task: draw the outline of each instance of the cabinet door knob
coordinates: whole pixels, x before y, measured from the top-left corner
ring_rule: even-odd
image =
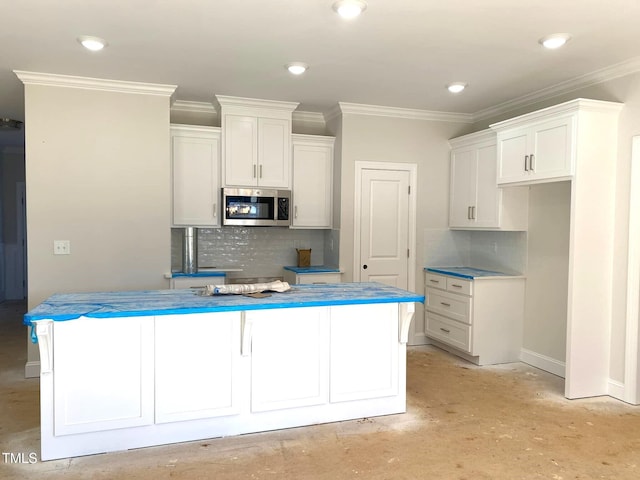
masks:
[[[365,266],[364,264],[362,268],[366,270],[368,267],[369,266],[365,264]]]
[[[535,169],[534,158],[534,154],[531,154],[529,158],[529,169],[532,171],[536,170]]]
[[[524,166],[525,171],[529,171],[529,163],[528,165],[529,159],[529,155],[525,155],[525,159]]]

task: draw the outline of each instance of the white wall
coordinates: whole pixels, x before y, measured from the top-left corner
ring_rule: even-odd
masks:
[[[168,282],[162,275],[170,270],[170,171],[169,96],[109,92],[89,89],[27,84],[25,88],[28,261],[28,307],[32,308],[54,293],[69,292],[168,288]],[[71,255],[53,255],[53,240],[71,240]],[[37,360],[37,350],[30,345],[28,362]]]
[[[355,161],[413,163],[418,165],[417,194],[417,231],[421,232],[426,228],[448,228],[449,156],[448,139],[458,135],[462,128],[461,124],[354,114],[344,114],[342,122],[341,170],[340,253],[340,265],[345,271],[345,280],[350,282],[353,277],[353,264]],[[422,236],[418,234],[416,279],[421,278],[424,265],[423,248],[424,242]],[[417,292],[422,290],[422,279],[416,286]]]
[[[466,126],[455,123],[355,114],[349,113],[342,115],[341,142],[335,148],[339,149],[340,189],[341,193],[340,210],[340,267],[344,270],[343,281],[353,281],[354,247],[354,207],[355,161],[408,163],[417,165],[417,232],[415,286],[410,286],[411,291],[424,292],[425,241],[429,241],[424,233],[426,229],[448,230],[449,172],[449,150],[448,139],[459,135]],[[424,315],[422,305],[417,305],[415,316],[411,326],[413,339],[417,338],[414,332],[424,332]]]
[[[558,369],[553,373],[563,373],[566,354],[569,243],[569,230],[571,187],[570,182],[559,182],[531,186],[530,190],[529,205],[528,258],[523,335],[523,347],[529,355],[539,356],[537,364],[553,361]]]

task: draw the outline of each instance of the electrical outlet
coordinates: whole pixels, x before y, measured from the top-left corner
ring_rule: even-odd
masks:
[[[53,245],[53,253],[56,255],[69,255],[70,253],[70,241],[68,240],[54,240]]]

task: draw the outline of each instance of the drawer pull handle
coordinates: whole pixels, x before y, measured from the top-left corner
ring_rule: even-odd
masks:
[[[448,334],[449,332],[450,334],[450,330],[440,327],[440,330]]]
[[[448,303],[442,302],[441,302],[440,301],[441,305],[448,307],[452,306]]]
[[[437,284],[441,283],[440,282],[439,280],[430,279],[430,282]]]
[[[462,288],[462,285],[454,284],[452,284],[452,287],[458,288]]]

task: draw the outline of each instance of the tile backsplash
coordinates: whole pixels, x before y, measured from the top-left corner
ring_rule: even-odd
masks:
[[[282,267],[297,264],[297,248],[311,249],[311,265],[324,265],[326,234],[324,230],[300,230],[281,227],[225,227],[221,228],[198,228],[198,268],[206,267],[235,268],[242,269],[242,272],[235,272],[229,275],[240,277],[283,276]],[[172,271],[182,271],[182,241],[183,229],[172,229]]]
[[[477,268],[502,271],[512,273],[525,273],[526,267],[527,243],[527,232],[495,231],[481,231],[451,230],[445,228],[441,229],[424,229],[425,266],[469,266]]]

